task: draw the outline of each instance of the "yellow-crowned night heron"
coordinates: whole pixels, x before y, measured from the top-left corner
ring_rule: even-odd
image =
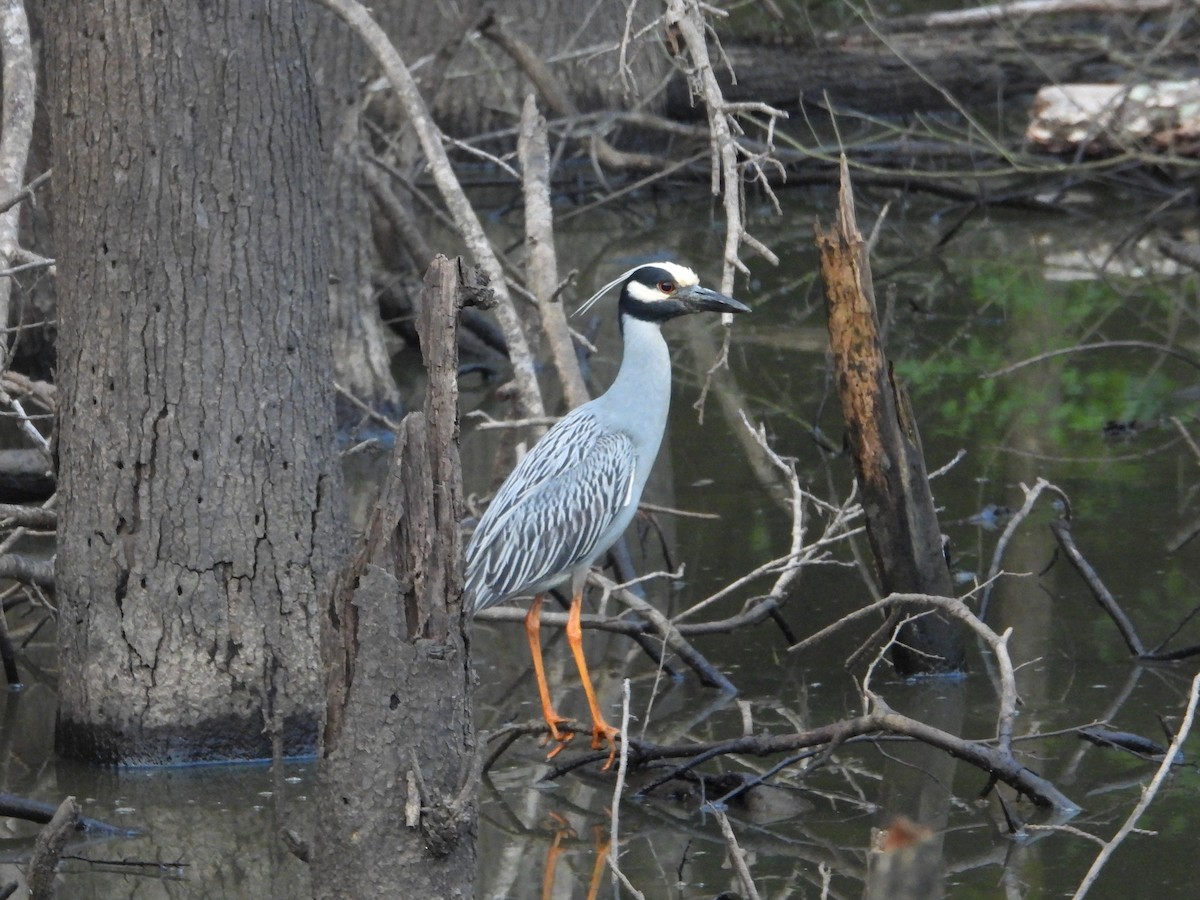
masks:
[[[534,595],[525,621],[543,712],[552,738],[560,744],[549,755],[554,756],[573,735],[557,727],[568,720],[554,712],[544,674],[539,634],[543,592],[568,582],[572,598],[566,631],[593,717],[593,750],[609,742],[608,768],[612,763],[618,730],[607,723],[598,706],[582,650],[580,617],[582,592],[590,565],[618,540],[633,518],[664,433],[672,388],[669,350],[660,330],[666,320],[698,311],[747,312],[749,308],[733,298],[700,286],[694,271],[668,261],[636,267],[603,287],[579,309],[583,312],[610,289],[623,282],[618,310],[625,351],[617,377],[606,393],[566,414],[533,448],[508,477],[483,515],[467,548],[466,592],[473,613],[513,597]]]

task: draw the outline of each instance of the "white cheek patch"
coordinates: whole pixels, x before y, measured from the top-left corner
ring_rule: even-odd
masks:
[[[648,286],[636,281],[631,281],[627,288],[628,293],[631,298],[639,302],[650,303],[658,302],[667,298],[657,287]]]

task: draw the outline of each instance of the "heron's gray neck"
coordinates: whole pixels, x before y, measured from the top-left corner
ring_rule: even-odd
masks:
[[[635,409],[653,399],[669,399],[671,382],[671,366],[668,346],[662,335],[660,324],[649,322],[626,315],[622,317],[623,356],[619,372],[609,391],[638,400]]]
[[[671,395],[671,365],[669,351],[658,324],[644,321],[630,316],[622,316],[622,330],[624,345],[622,362],[616,379],[600,401],[611,424],[634,437],[646,471],[656,454],[665,428]]]

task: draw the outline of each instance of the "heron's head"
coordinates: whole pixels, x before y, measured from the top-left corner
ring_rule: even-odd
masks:
[[[660,322],[686,314],[703,311],[724,312],[750,312],[749,308],[738,300],[700,285],[697,274],[687,267],[667,261],[642,265],[628,271],[601,289],[580,308],[579,312],[583,312],[612,287],[622,284],[619,309],[622,316],[629,315],[645,321]]]

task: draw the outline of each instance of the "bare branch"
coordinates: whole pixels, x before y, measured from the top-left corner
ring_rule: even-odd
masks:
[[[555,301],[559,283],[553,228],[553,216],[550,194],[549,150],[545,119],[540,114],[534,97],[531,93],[525,100],[518,143],[518,152],[522,173],[525,219],[526,281],[537,302],[544,334],[548,343],[568,405],[573,408],[589,401],[589,395],[581,372],[562,303]]]
[[[1191,730],[1200,696],[1200,673],[1192,679],[1188,703],[1183,720],[1150,784],[1144,789],[1140,801],[1113,837],[1103,847],[1073,896],[1073,900],[1082,900],[1086,895],[1117,848],[1132,831],[1153,800],[1170,771],[1177,755]]]
[[[395,47],[363,6],[355,0],[319,0],[344,20],[362,39],[379,62],[405,110],[429,163],[431,173],[463,239],[487,276],[499,302],[496,311],[506,336],[522,414],[537,417],[544,415],[544,406],[528,341],[508,288],[500,260],[490,243],[475,212],[456,177],[443,145],[443,137],[430,115],[414,79]]]

